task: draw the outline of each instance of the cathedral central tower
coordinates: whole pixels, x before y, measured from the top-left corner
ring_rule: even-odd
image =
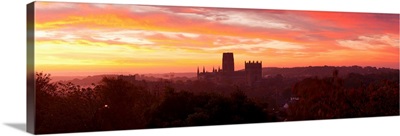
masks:
[[[225,53],[223,53],[222,62],[222,71],[225,73],[233,73],[234,71],[234,60],[233,53],[229,52]]]

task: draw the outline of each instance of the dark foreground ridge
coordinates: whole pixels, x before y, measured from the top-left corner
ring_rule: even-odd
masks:
[[[345,118],[399,115],[399,70],[379,69],[375,73],[367,74],[352,73],[340,76],[340,71],[336,70],[331,71],[331,75],[326,77],[320,76],[301,77],[288,74],[279,74],[265,78],[255,86],[250,86],[243,84],[223,84],[205,80],[174,80],[170,79],[150,80],[139,79],[134,76],[127,76],[103,77],[98,83],[83,87],[73,83],[51,82],[50,74],[36,73],[36,133],[53,133],[112,130],[153,128],[232,124],[267,122]],[[298,69],[314,69],[312,68],[282,69],[288,71]],[[356,67],[356,70],[366,70],[362,68]],[[328,68],[316,68],[323,70]],[[272,71],[278,69],[268,69]]]

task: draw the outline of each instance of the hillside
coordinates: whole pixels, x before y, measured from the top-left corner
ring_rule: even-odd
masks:
[[[277,75],[281,75],[284,77],[310,77],[314,76],[323,77],[327,77],[332,76],[333,69],[338,69],[340,77],[344,77],[351,73],[356,73],[364,75],[373,74],[386,73],[395,72],[399,70],[386,68],[366,67],[354,66],[348,67],[342,66],[344,67],[324,66],[311,66],[309,67],[299,67],[287,68],[269,67],[265,67],[261,70],[264,77],[274,77]],[[136,79],[139,80],[157,81],[161,78],[165,79],[180,80],[184,81],[190,79],[195,79],[197,73],[167,73],[165,74],[150,74],[136,75]],[[67,80],[57,80],[59,82],[66,83],[70,82],[77,85],[86,86],[90,85],[93,83],[97,84],[104,77],[116,77],[119,75],[95,75],[93,76],[74,78],[63,77],[63,79],[69,79]],[[243,70],[238,70],[241,71]]]
[[[279,74],[285,77],[313,77],[311,76],[325,77],[332,76],[332,74],[333,70],[337,69],[339,72],[339,77],[344,77],[348,75],[350,73],[356,73],[364,75],[371,74],[387,73],[399,71],[398,69],[382,68],[371,67],[349,66],[336,67],[334,66],[311,66],[309,67],[298,67],[288,68],[268,67],[264,67],[262,71],[264,77],[275,76]]]

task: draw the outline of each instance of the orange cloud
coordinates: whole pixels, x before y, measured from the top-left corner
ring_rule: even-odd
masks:
[[[200,8],[190,7],[172,7],[128,5],[98,4],[40,2],[36,2],[35,34],[36,42],[36,61],[41,70],[62,71],[68,71],[71,67],[75,70],[88,66],[98,72],[127,72],[131,71],[150,72],[156,72],[163,66],[162,72],[188,72],[193,71],[199,66],[216,67],[221,64],[221,52],[234,51],[238,69],[242,68],[241,62],[248,60],[259,60],[264,62],[265,66],[289,67],[294,66],[325,65],[359,65],[398,68],[399,49],[399,16],[394,14],[345,13],[333,12],[288,11],[272,10]],[[382,56],[387,57],[382,62]],[[64,68],[56,65],[66,65]]]

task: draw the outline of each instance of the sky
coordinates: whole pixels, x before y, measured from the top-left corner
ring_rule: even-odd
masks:
[[[353,13],[277,10],[215,8],[133,5],[93,4],[75,3],[35,2],[35,70],[58,76],[75,75],[117,74],[187,72],[196,72],[198,67],[205,67],[208,72],[214,68],[222,67],[222,52],[233,52],[235,60],[235,70],[244,69],[244,61],[262,61],[263,67],[288,67],[311,66],[351,66],[355,65],[364,66],[399,68],[399,14]]]

